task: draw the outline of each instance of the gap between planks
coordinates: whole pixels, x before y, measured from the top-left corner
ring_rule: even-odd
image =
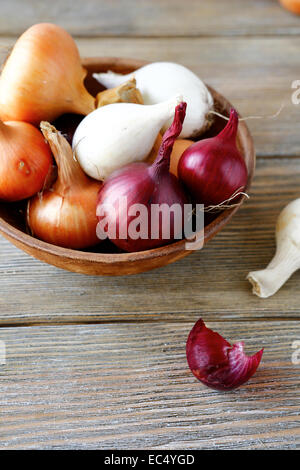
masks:
[[[138,35],[133,36],[123,35],[116,36],[115,34],[108,34],[88,36],[84,34],[80,35],[80,34],[73,35],[74,39],[91,41],[111,39],[122,40],[151,40],[155,40],[159,41],[160,39],[175,40],[181,40],[185,39],[189,40],[206,39],[215,39],[222,40],[222,38],[227,39],[274,39],[282,38],[283,39],[300,38],[300,33],[289,35],[291,34],[284,33],[272,34],[274,33],[256,34],[255,35],[248,33],[224,34],[219,36],[211,34],[179,35],[166,35],[160,34],[156,36]],[[12,33],[13,34],[0,34],[0,42],[1,40],[5,41],[10,40],[14,43],[18,36]]]
[[[5,323],[6,322],[0,323],[0,330],[4,328],[19,328],[57,326],[85,326],[119,324],[149,324],[166,323],[175,325],[181,323],[183,324],[188,322],[188,317],[176,320],[171,320],[168,318],[156,318],[147,319],[143,318],[139,319],[134,314],[134,318],[110,318],[97,321],[87,319],[78,321],[66,321],[65,319],[60,322],[56,320],[47,322],[43,321],[30,323],[30,321],[25,322]],[[276,322],[300,322],[300,318],[290,317],[268,317],[264,318],[260,317],[254,317],[252,318],[230,319],[226,318],[222,319],[208,319],[207,323],[229,323],[233,324],[248,323],[258,323],[265,322],[269,323]],[[190,321],[191,323],[195,322],[193,316]]]

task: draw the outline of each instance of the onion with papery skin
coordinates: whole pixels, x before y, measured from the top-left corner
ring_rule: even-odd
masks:
[[[58,176],[56,181],[50,189],[44,191],[33,198],[28,202],[27,213],[27,223],[33,235],[42,240],[52,244],[68,248],[79,249],[85,248],[98,244],[99,240],[96,234],[97,221],[96,210],[98,194],[101,184],[92,180],[86,176],[73,156],[71,147],[63,136],[52,126],[46,122],[41,122],[41,129],[50,146],[55,158],[58,169]]]
[[[178,166],[178,176],[192,196],[194,202],[208,206],[217,206],[230,199],[234,200],[233,196],[244,189],[247,183],[247,168],[245,162],[236,145],[236,141],[238,122],[238,113],[233,109],[231,109],[230,118],[226,126],[217,136],[210,138],[201,140],[195,143],[185,150],[180,159]]]
[[[134,163],[114,173],[104,184],[99,194],[97,213],[99,220],[103,225],[102,229],[103,235],[107,234],[113,243],[120,248],[128,252],[134,252],[146,250],[167,244],[175,238],[183,231],[184,215],[184,205],[189,203],[181,185],[176,177],[169,172],[170,156],[174,142],[181,130],[185,114],[186,103],[182,103],[176,107],[173,124],[165,134],[155,162],[151,165],[144,163]],[[169,234],[164,237],[164,222],[161,216],[155,219],[151,218],[151,211],[152,205],[161,205],[165,204],[167,211],[174,203],[180,206],[182,215],[171,213]],[[137,218],[130,213],[131,208],[137,204],[142,205],[146,212],[140,214],[140,232],[147,226],[147,236],[143,238],[139,237],[135,239],[130,233],[128,229],[132,221]],[[122,227],[126,223],[126,233],[122,238]],[[156,239],[151,237],[151,233],[157,233]],[[122,202],[122,198],[126,199],[126,207]]]
[[[159,103],[168,99],[177,94],[182,94],[184,102],[187,102],[187,113],[180,137],[186,138],[199,136],[209,128],[213,120],[210,112],[213,107],[213,98],[202,80],[190,70],[182,65],[170,62],[155,62],[146,65],[131,73],[124,75],[112,72],[100,73],[92,74],[96,79],[107,88],[111,88],[119,85],[125,82],[134,76],[138,88],[141,92],[146,105],[151,105]],[[163,125],[163,130],[167,129],[171,123],[171,119]]]
[[[29,123],[21,122],[5,122],[0,121],[0,199],[8,201],[18,201],[32,196],[42,189],[46,181],[48,175],[50,175],[52,166],[52,155],[49,147],[45,142],[41,132]]]
[[[20,120],[39,125],[41,120],[51,121],[65,113],[87,114],[95,109],[95,100],[86,90],[83,83],[87,72],[82,66],[78,50],[73,38],[62,28],[50,23],[41,23],[33,26],[23,33],[16,43],[3,68],[0,79],[0,116],[2,120]]]
[[[223,391],[235,389],[242,385],[250,379],[256,371],[260,363],[263,353],[263,349],[252,356],[245,355],[243,341],[232,345],[216,332],[206,327],[202,319],[196,322],[189,335],[186,346],[186,352],[188,364],[194,376],[204,384],[211,388]]]
[[[298,15],[300,15],[300,0],[279,0],[280,2],[283,6],[284,7],[290,11]]]
[[[85,117],[76,130],[73,141],[73,149],[77,159],[85,173],[98,180],[104,180],[116,170],[130,163],[145,160],[150,153],[160,129],[169,117],[174,115],[175,106],[181,101],[181,97],[177,96],[172,99],[156,105],[151,106],[129,103],[115,103],[100,107]]]

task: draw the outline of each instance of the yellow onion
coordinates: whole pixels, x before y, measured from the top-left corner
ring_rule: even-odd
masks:
[[[16,43],[4,66],[0,79],[0,117],[4,120],[25,121],[37,125],[43,120],[51,121],[65,113],[89,114],[95,107],[95,100],[86,90],[83,83],[87,71],[82,67],[77,47],[71,36],[63,29],[56,25],[48,23],[41,23],[33,26],[23,33]]]
[[[0,199],[8,201],[18,201],[32,196],[42,189],[45,183],[47,176],[50,175],[52,166],[52,157],[51,152],[40,131],[30,124],[23,122],[5,122],[0,121]]]
[[[63,247],[77,249],[86,248],[100,242],[96,234],[97,221],[96,212],[97,199],[101,183],[95,181],[86,176],[73,156],[71,146],[63,136],[52,126],[46,122],[41,122],[41,129],[53,152],[58,168],[58,177],[53,186],[34,197],[28,202],[27,213],[27,223],[33,235],[49,243]]]

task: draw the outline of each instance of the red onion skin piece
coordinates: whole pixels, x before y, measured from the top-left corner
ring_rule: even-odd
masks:
[[[133,252],[142,251],[162,246],[168,244],[176,238],[174,216],[171,212],[170,223],[170,237],[164,239],[162,230],[161,215],[160,216],[157,229],[158,233],[158,238],[152,239],[151,236],[146,239],[139,238],[134,240],[129,236],[125,239],[120,237],[120,225],[127,215],[127,227],[137,216],[129,216],[119,209],[119,202],[120,198],[127,197],[127,204],[128,210],[134,203],[143,204],[147,210],[145,214],[146,221],[144,223],[148,225],[148,234],[151,234],[151,204],[166,204],[170,206],[175,203],[181,205],[182,215],[181,225],[183,226],[184,218],[184,205],[189,202],[181,184],[175,176],[169,172],[170,157],[174,143],[182,128],[182,124],[185,116],[186,104],[182,103],[176,107],[174,121],[170,127],[163,136],[163,140],[155,162],[151,165],[144,163],[133,163],[114,172],[105,182],[99,193],[98,206],[108,204],[114,207],[116,215],[112,212],[105,215],[108,222],[108,226],[116,225],[116,238],[108,233],[109,239],[118,247],[128,252]]]
[[[201,140],[192,145],[184,151],[179,161],[178,168],[178,176],[192,196],[194,202],[207,206],[220,204],[230,198],[237,190],[241,191],[246,187],[248,177],[246,165],[244,160],[236,146],[236,139],[238,123],[238,113],[233,109],[231,109],[230,118],[226,126],[217,136],[210,138]]]
[[[205,385],[213,389],[221,391],[233,390],[237,388],[248,381],[256,371],[260,363],[263,353],[263,349],[250,357],[246,355],[243,350],[244,345],[242,341],[232,345],[216,332],[206,327],[201,318],[194,326],[189,334],[186,346],[186,353],[188,364],[195,377]]]

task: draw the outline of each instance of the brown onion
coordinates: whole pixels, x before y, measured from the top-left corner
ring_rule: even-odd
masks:
[[[48,123],[42,121],[41,128],[43,133],[50,145],[58,167],[58,177],[52,187],[44,191],[29,201],[27,213],[27,221],[33,235],[49,243],[68,248],[81,249],[96,245],[99,241],[96,232],[97,221],[96,212],[97,198],[101,183],[95,181],[86,176],[73,156],[71,147],[63,136],[52,126]]]
[[[49,23],[40,23],[32,26],[21,35],[4,65],[0,79],[0,117],[4,120],[26,121],[39,126],[41,120],[51,121],[65,113],[87,114],[95,109],[95,100],[84,87],[84,80],[87,73],[82,66],[78,49],[73,39],[64,29],[57,25]]]
[[[18,201],[32,196],[42,189],[45,183],[47,177],[51,170],[52,157],[51,152],[40,131],[30,124],[23,122],[5,122],[0,121],[0,199],[8,201]]]

